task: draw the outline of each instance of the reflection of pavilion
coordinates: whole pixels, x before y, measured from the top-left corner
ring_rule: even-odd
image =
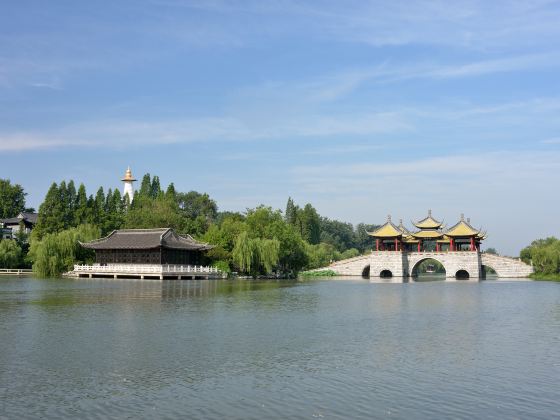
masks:
[[[433,218],[430,210],[427,217],[413,224],[418,229],[414,232],[409,231],[403,224],[401,219],[398,226],[392,223],[390,215],[385,224],[372,232],[367,233],[376,239],[376,251],[434,252],[453,251],[480,251],[480,242],[486,238],[485,233],[472,227],[470,223],[470,219],[465,220],[464,215],[461,215],[460,221],[453,226],[446,229],[441,222]]]

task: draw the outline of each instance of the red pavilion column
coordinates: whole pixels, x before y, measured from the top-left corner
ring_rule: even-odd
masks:
[[[376,238],[376,251],[379,251],[379,240],[380,239]]]
[[[471,237],[470,244],[470,250],[473,251],[474,251],[474,237]]]
[[[454,247],[453,238],[450,238],[450,249],[448,250],[453,251],[453,245]]]
[[[440,252],[440,244],[438,243],[436,243],[436,252]]]
[[[398,240],[399,239],[395,238],[395,252],[398,251]]]
[[[420,240],[418,241],[417,250],[419,252],[421,252],[421,242]]]

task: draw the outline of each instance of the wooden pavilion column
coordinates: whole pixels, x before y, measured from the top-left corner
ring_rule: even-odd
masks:
[[[398,251],[398,238],[395,238],[395,252]]]
[[[440,252],[440,243],[436,242],[436,252]]]
[[[453,238],[450,238],[450,246],[449,250],[451,251],[455,250],[452,248],[454,247],[454,243]]]
[[[419,240],[417,246],[417,251],[420,252],[421,252],[421,240]]]
[[[376,251],[379,251],[379,238],[376,238]]]
[[[471,237],[470,242],[470,250],[473,251],[474,251],[474,237]]]

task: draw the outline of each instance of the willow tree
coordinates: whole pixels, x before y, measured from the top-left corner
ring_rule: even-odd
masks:
[[[273,239],[250,238],[247,232],[242,232],[236,239],[232,255],[234,261],[243,272],[249,273],[254,276],[258,274],[265,274],[270,273],[277,264],[279,260],[280,241]]]
[[[78,227],[69,229],[56,233],[50,233],[43,236],[40,240],[36,239],[32,241],[29,254],[33,263],[33,271],[38,275],[42,277],[50,277],[57,276],[64,272],[71,270],[74,264],[84,262],[92,258],[91,251],[84,249],[79,245],[79,241],[88,241],[99,237],[100,232],[98,227],[91,225],[82,225]]]
[[[16,241],[7,239],[5,240],[0,240],[0,268],[17,268],[21,265],[23,256],[22,249]]]

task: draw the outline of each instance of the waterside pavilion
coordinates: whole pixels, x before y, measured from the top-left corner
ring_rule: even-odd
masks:
[[[107,236],[90,242],[80,243],[83,248],[95,250],[95,265],[75,265],[73,270],[67,276],[76,277],[132,278],[147,279],[204,279],[221,277],[221,273],[214,267],[203,265],[206,258],[204,253],[214,247],[205,243],[198,242],[188,235],[184,236],[178,234],[168,227],[160,229],[136,229],[116,230]]]

